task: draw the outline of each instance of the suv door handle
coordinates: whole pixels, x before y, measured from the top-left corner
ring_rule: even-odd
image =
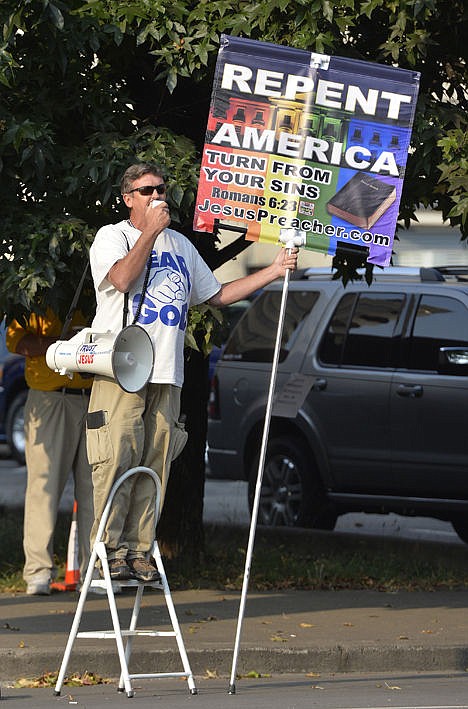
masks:
[[[401,384],[397,386],[397,394],[402,397],[419,398],[423,395],[423,387],[420,385],[409,385]]]
[[[323,378],[317,378],[314,382],[312,386],[312,390],[315,391],[322,391],[326,389],[327,385],[327,379]]]

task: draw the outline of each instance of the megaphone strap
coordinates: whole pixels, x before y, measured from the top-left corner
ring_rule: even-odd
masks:
[[[137,324],[138,319],[141,312],[143,302],[148,284],[150,274],[152,258],[151,253],[147,262],[146,272],[145,275],[141,294],[137,309],[133,321],[133,325]]]
[[[77,306],[78,300],[82,290],[85,280],[89,266],[89,260],[86,265],[80,280],[78,287],[76,291],[63,325],[59,340],[64,340],[68,331],[71,322]]]
[[[151,267],[152,256],[150,254],[148,258],[144,280],[139,302],[133,321],[132,325],[136,325],[140,314],[148,283]],[[129,307],[129,292],[127,291],[124,295],[122,329],[127,326]],[[127,237],[124,231],[122,232],[125,238],[128,252],[130,249]]]

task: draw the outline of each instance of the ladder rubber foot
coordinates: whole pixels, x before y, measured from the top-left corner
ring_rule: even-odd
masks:
[[[190,694],[193,695],[198,695],[198,691],[197,688],[193,688],[191,689],[190,690]]]
[[[236,693],[236,691],[235,684],[231,684],[229,685],[228,694],[233,695],[237,694]]]
[[[53,695],[56,696],[60,696],[61,694],[61,692],[56,690],[54,690]]]
[[[129,698],[133,698],[134,696],[134,692],[133,690],[129,692],[127,692],[127,697]]]

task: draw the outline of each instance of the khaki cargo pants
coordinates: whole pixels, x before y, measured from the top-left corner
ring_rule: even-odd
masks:
[[[180,409],[180,388],[169,384],[147,384],[141,391],[134,393],[125,392],[113,379],[96,375],[93,385],[87,419],[87,451],[93,474],[95,519],[91,535],[91,544],[93,545],[104,508],[114,481],[129,469],[141,465],[154,469],[161,481],[161,500],[159,510],[155,511],[155,488],[153,480],[146,474],[132,476],[118,489],[112,506],[103,540],[113,557],[125,557],[128,552],[148,552],[154,540],[157,517],[162,507],[169,474],[171,461],[180,454],[187,440],[187,433],[179,421]]]
[[[79,560],[82,578],[86,572],[89,559],[89,540],[94,514],[92,504],[93,491],[90,467],[86,456],[85,420],[89,399],[84,393],[71,394],[56,391],[48,392],[29,389],[24,413],[25,421],[27,480],[24,517],[24,550],[25,554],[24,579],[28,582],[36,580],[39,575],[46,581],[55,575],[53,541],[60,500],[69,475],[73,470],[75,498],[78,504],[77,520],[78,524]]]

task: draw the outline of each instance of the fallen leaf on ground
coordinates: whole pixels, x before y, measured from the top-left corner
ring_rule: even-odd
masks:
[[[20,629],[20,628],[15,626],[11,626],[7,621],[3,626],[4,629],[12,631],[19,631]]]
[[[387,682],[385,682],[385,686],[387,689],[394,690],[401,690],[401,687],[400,687],[396,685],[391,685]]]
[[[32,688],[51,687],[56,684],[58,676],[58,672],[48,672],[37,678],[21,678],[16,681],[14,686],[17,688]],[[111,680],[103,678],[93,673],[84,672],[83,674],[76,673],[65,678],[64,683],[65,685],[74,686],[85,686],[109,683]]]

